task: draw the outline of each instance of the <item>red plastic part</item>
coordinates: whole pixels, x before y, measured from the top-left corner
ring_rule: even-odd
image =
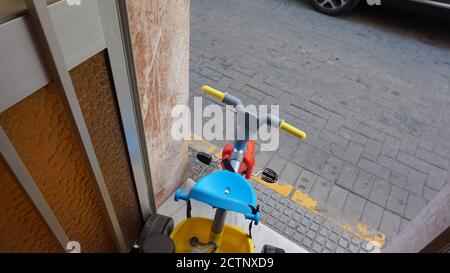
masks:
[[[248,141],[246,149],[246,151],[244,154],[243,162],[240,167],[239,173],[242,174],[246,171],[246,176],[245,174],[246,179],[250,179],[253,173],[254,167],[256,161],[254,155],[256,147],[254,141]],[[222,154],[222,159],[226,159],[230,160],[231,158],[232,153],[234,149],[234,143],[230,143],[224,147]],[[226,170],[225,169],[224,164],[222,162],[222,169]]]

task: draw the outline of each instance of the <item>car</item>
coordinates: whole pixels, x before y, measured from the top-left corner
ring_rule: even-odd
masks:
[[[399,4],[408,4],[424,6],[429,6],[435,8],[441,9],[450,10],[450,0],[405,0],[401,1],[385,0],[310,0],[311,3],[316,10],[322,13],[335,16],[351,11],[354,8],[361,2],[365,1],[368,5],[373,6],[384,5],[384,4],[388,5]]]

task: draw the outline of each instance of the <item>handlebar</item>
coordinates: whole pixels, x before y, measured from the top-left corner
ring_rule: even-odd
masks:
[[[213,88],[209,86],[203,86],[202,91],[207,94],[228,105],[232,105],[238,110],[243,109],[243,105],[242,101],[238,98]],[[307,138],[307,134],[301,130],[288,123],[284,120],[281,120],[277,117],[269,115],[264,117],[264,122],[268,122],[273,125],[277,125],[281,130],[286,132],[298,138],[303,140]]]
[[[280,129],[298,138],[303,140],[307,138],[307,136],[305,132],[297,128],[283,120],[280,124]]]
[[[227,93],[222,92],[218,90],[208,86],[203,86],[202,91],[207,94],[217,99],[222,102],[223,102]]]

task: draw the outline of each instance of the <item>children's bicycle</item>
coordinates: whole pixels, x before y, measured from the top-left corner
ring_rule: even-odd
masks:
[[[140,252],[205,253],[254,253],[255,249],[252,237],[252,225],[258,225],[261,216],[254,189],[248,180],[252,178],[255,162],[255,144],[253,140],[261,126],[266,125],[276,127],[300,139],[305,139],[307,134],[273,115],[266,115],[258,117],[253,113],[248,112],[239,98],[204,85],[201,91],[217,99],[224,104],[233,106],[237,115],[242,117],[245,122],[241,126],[241,132],[235,132],[235,141],[225,146],[222,152],[221,166],[222,170],[210,174],[202,178],[187,192],[182,189],[177,190],[174,197],[176,201],[183,200],[187,202],[187,218],[175,227],[172,218],[156,214],[151,216],[147,221],[138,243]],[[191,216],[191,199],[208,205],[216,210],[214,219]],[[246,219],[250,221],[248,233],[240,228],[226,223],[226,216],[229,211],[244,215]],[[269,184],[278,182],[278,176],[273,170],[266,168],[261,173],[261,179]],[[196,158],[203,163],[208,165],[212,164],[212,156],[205,153],[199,153]],[[262,251],[266,253],[285,252],[281,249],[266,245]],[[250,126],[252,120],[256,122],[256,126]]]

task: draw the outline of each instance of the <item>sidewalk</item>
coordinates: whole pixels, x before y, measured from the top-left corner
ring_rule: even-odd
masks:
[[[440,32],[423,24],[424,33],[391,21],[355,13],[347,17],[335,18],[321,15],[311,9],[305,1],[283,0],[249,0],[243,1],[221,0],[192,0],[191,53],[191,104],[194,96],[198,96],[201,85],[207,84],[238,96],[247,104],[278,104],[282,110],[281,116],[309,134],[307,141],[301,143],[296,139],[283,135],[280,149],[275,153],[257,153],[258,168],[270,167],[279,173],[282,181],[292,189],[291,196],[269,201],[271,196],[265,195],[268,202],[283,211],[288,210],[292,194],[299,190],[316,200],[386,235],[388,240],[399,233],[444,186],[450,179],[449,167],[450,161],[450,56],[448,52],[450,40]],[[408,20],[400,14],[396,21]]]

